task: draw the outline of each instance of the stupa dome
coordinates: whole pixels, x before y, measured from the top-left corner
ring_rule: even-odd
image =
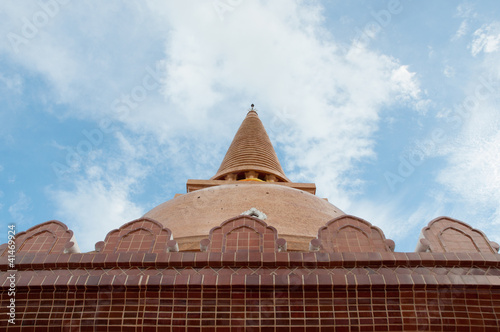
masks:
[[[210,230],[227,220],[245,213],[263,219],[267,225],[276,228],[278,235],[287,241],[287,250],[309,251],[309,242],[318,235],[318,229],[334,218],[344,214],[341,210],[324,199],[315,196],[316,186],[312,183],[293,183],[286,177],[269,137],[262,123],[252,105],[236,134],[216,174],[209,180],[187,180],[187,194],[179,195],[147,212],[144,217],[156,220],[172,231],[172,236],[177,242],[181,251],[200,249],[200,241],[208,237]]]
[[[180,196],[161,204],[145,214],[144,216],[158,221],[171,230],[174,238],[178,243],[180,250],[198,250],[200,240],[207,238],[210,230],[228,219],[239,215],[253,208],[265,215],[265,222],[277,229],[279,236],[287,240],[288,250],[308,250],[310,240],[317,236],[318,229],[328,221],[345,213],[325,200],[305,191],[296,189],[286,186],[253,181],[251,182],[238,182],[197,190]]]

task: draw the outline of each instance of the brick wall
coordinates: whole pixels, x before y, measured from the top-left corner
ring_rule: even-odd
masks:
[[[310,331],[372,331],[385,330],[500,331],[500,255],[472,253],[467,254],[437,253],[248,253],[116,253],[40,255],[19,254],[18,262],[16,305],[17,325],[7,325],[6,315],[0,316],[0,329],[11,331],[51,331],[61,326],[63,330],[118,331],[128,326],[132,330],[158,331],[168,327],[180,331],[230,331],[231,327],[268,331],[304,331],[306,326]],[[0,272],[2,311],[8,303],[6,272]],[[1,260],[0,271],[6,271],[6,262]]]
[[[388,288],[331,289],[327,290],[309,287],[263,289],[231,288],[146,287],[142,289],[128,289],[124,288],[97,290],[92,289],[47,291],[33,291],[18,293],[17,298],[20,317],[18,321],[24,331],[47,331],[51,328],[62,327],[68,330],[120,331],[124,327],[144,327],[145,331],[171,327],[179,331],[216,331],[230,331],[230,327],[243,327],[249,330],[273,331],[274,326],[286,330],[290,326],[292,331],[304,331],[305,327],[310,331],[330,330],[343,331],[410,331],[421,330],[444,331],[499,331],[498,310],[500,293],[495,291],[460,288],[439,287],[426,290],[412,287],[406,289]],[[7,331],[20,329],[8,327]]]

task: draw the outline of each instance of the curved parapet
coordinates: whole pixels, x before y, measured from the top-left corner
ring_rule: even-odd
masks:
[[[24,232],[18,233],[15,237],[16,253],[41,253],[48,254],[71,253],[80,252],[79,248],[73,233],[64,223],[56,220],[51,220],[32,227]],[[6,246],[2,246],[0,252],[2,257],[7,254]]]
[[[337,252],[389,252],[394,251],[395,244],[392,240],[386,239],[382,231],[367,221],[357,217],[349,215],[344,215],[330,221],[318,230],[318,235],[317,239],[313,239],[310,244],[310,251]]]
[[[489,241],[485,234],[465,223],[448,217],[439,217],[430,221],[427,227],[423,228],[421,234],[416,250],[418,252],[473,252],[496,253],[498,250],[498,246],[495,242]]]
[[[265,222],[258,218],[246,215],[242,215],[230,219],[224,222],[219,226],[212,228],[209,234],[209,238],[205,239],[200,242],[200,248],[202,251],[217,252],[239,252],[243,251],[260,252],[277,252],[286,250],[286,241],[283,239],[278,239],[278,235],[277,231],[274,227],[268,226]]]
[[[177,243],[173,240],[171,231],[167,228],[165,228],[158,222],[149,218],[141,218],[125,224],[118,229],[113,230],[107,234],[106,239],[95,244],[96,252],[104,253],[127,252],[138,252],[159,253],[171,251],[178,251]]]

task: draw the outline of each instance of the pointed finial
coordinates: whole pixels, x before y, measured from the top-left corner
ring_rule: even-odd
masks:
[[[251,107],[248,111],[249,112],[253,112],[257,113],[257,110],[253,107],[255,106],[252,102]]]

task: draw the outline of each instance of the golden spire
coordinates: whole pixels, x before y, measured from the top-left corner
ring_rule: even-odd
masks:
[[[211,180],[249,180],[275,182],[291,182],[285,175],[272,144],[263,125],[258,116],[253,104],[237,132],[225,156],[217,173]]]

